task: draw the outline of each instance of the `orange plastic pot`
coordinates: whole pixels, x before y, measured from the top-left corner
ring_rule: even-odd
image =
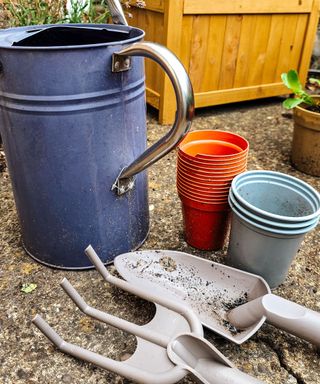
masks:
[[[243,151],[236,154],[225,155],[224,158],[226,161],[239,159],[242,158],[246,158],[248,153],[247,151]],[[214,155],[200,154],[198,154],[195,158],[202,161],[210,162],[217,159],[218,157]],[[219,157],[221,158],[220,155]]]
[[[177,164],[182,166],[186,169],[189,169],[196,172],[199,172],[207,174],[215,174],[219,175],[225,173],[233,172],[237,172],[243,168],[247,163],[246,159],[245,159],[235,166],[230,166],[227,164],[218,168],[212,167],[197,166],[186,161],[179,157],[178,156]]]
[[[202,140],[215,140],[226,141],[239,147],[243,150],[249,149],[249,144],[247,140],[241,136],[237,134],[230,132],[219,130],[196,130],[188,133],[179,145],[179,147],[193,141]]]
[[[236,166],[244,161],[247,161],[247,152],[241,152],[237,158],[235,159],[226,159],[222,156],[214,159],[210,158],[208,161],[199,159],[198,157],[192,157],[186,154],[180,149],[178,149],[178,157],[192,165],[200,167],[217,168],[228,166],[232,167]]]
[[[217,250],[222,248],[225,242],[229,230],[230,214],[230,208],[224,204],[217,204],[213,206],[208,204],[207,206],[202,205],[197,208],[197,204],[182,196],[180,196],[182,207],[183,220],[185,240],[192,247],[203,250]]]
[[[197,201],[182,195],[183,194],[178,193],[180,200],[184,200],[188,205],[194,208],[201,210],[210,211],[214,212],[215,211],[227,210],[231,210],[230,206],[228,202],[229,201],[224,202],[210,203],[199,202]]]
[[[206,186],[208,185],[195,184],[194,182],[190,181],[189,182],[177,175],[177,185],[181,185],[182,187],[189,188],[195,191],[201,192],[209,194],[210,193],[226,193],[230,190],[231,184],[231,182],[227,184],[223,185],[212,185]]]
[[[228,199],[229,192],[228,191],[224,192],[205,192],[195,189],[179,184],[177,184],[177,189],[183,193],[186,193],[196,199],[205,199],[205,200],[214,202],[214,201],[222,199]]]
[[[185,171],[181,167],[177,169],[178,174],[179,174],[186,178],[191,180],[193,183],[193,181],[207,186],[212,185],[226,185],[227,183],[229,186],[235,176],[222,177],[210,176],[206,177],[206,178],[202,176],[196,176],[192,174]]]
[[[218,140],[197,140],[178,146],[182,151],[190,156],[195,157],[199,155],[199,154],[213,156],[218,156],[233,155],[242,152],[242,149],[238,146],[234,144]]]
[[[248,141],[239,135],[232,133],[223,131],[215,130],[204,130],[200,131],[194,131],[187,134],[178,147],[185,153],[184,147],[188,144],[192,142],[204,140],[204,141],[217,140],[215,141],[226,142],[242,149],[237,153],[230,153],[224,155],[225,160],[229,159],[230,160],[237,159],[239,155],[247,155],[249,147]],[[221,158],[221,155],[207,154],[195,154],[194,156],[190,156],[198,159],[202,161],[215,160]],[[188,156],[188,154],[185,155]]]
[[[182,171],[186,176],[193,176],[199,178],[204,181],[208,180],[209,179],[221,180],[226,179],[231,179],[237,175],[245,171],[246,169],[246,163],[243,167],[233,171],[217,172],[210,172],[204,171],[197,169],[193,169],[185,166],[185,165],[178,161],[177,168],[177,169]]]
[[[184,191],[177,187],[178,193],[180,195],[190,199],[196,202],[208,204],[224,204],[228,201],[228,197],[221,197],[213,198],[197,197],[192,194],[188,192]]]
[[[178,174],[177,175],[177,183],[184,186],[188,187],[204,192],[225,192],[229,191],[231,183],[223,185],[214,185],[210,186],[199,184],[185,178]]]

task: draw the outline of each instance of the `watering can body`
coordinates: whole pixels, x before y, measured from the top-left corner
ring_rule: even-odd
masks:
[[[91,267],[82,251],[90,243],[100,252],[104,263],[111,262],[116,255],[139,247],[148,235],[149,221],[147,176],[143,166],[140,172],[136,172],[129,188],[122,195],[112,190],[122,170],[146,151],[146,113],[143,57],[126,58],[125,64],[128,68],[115,72],[113,67],[114,53],[133,43],[141,41],[144,35],[143,31],[126,26],[90,25],[85,28],[111,31],[111,41],[92,42],[90,36],[83,44],[71,36],[68,45],[60,45],[58,37],[48,32],[48,26],[16,28],[0,32],[0,128],[12,183],[17,210],[21,225],[22,239],[26,251],[34,258],[47,265],[63,268],[80,269]],[[56,30],[54,34],[65,33],[67,26]],[[70,27],[73,33],[83,25]]]

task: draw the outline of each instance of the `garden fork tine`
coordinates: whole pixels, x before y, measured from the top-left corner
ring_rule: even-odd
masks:
[[[85,253],[88,257],[97,270],[104,279],[106,281],[119,288],[129,292],[146,300],[147,301],[156,303],[161,305],[168,309],[178,313],[185,317],[189,324],[192,332],[200,336],[203,336],[203,329],[201,323],[195,313],[187,306],[183,304],[176,301],[170,299],[166,297],[164,298],[158,295],[155,295],[150,292],[146,292],[146,290],[142,288],[133,285],[123,280],[113,276],[109,273],[107,269],[91,245],[90,245],[85,249]]]
[[[91,246],[86,249],[86,253],[105,280],[123,289],[139,296],[149,301],[154,301],[158,304],[155,317],[147,324],[140,326],[104,312],[89,306],[67,279],[62,279],[61,286],[82,312],[98,320],[134,335],[137,337],[137,348],[131,357],[123,362],[116,361],[85,349],[64,341],[38,314],[32,321],[48,339],[62,351],[73,356],[141,383],[152,384],[172,384],[181,380],[188,372],[199,382],[206,384],[223,384],[227,382],[231,384],[261,384],[263,383],[240,371],[213,346],[202,337],[203,330],[199,320],[193,311],[181,304],[148,293],[116,277],[110,275]],[[156,365],[152,364],[156,356]]]
[[[164,384],[175,383],[182,379],[187,373],[187,371],[177,366],[169,371],[155,375],[134,366],[130,365],[125,362],[121,362],[111,359],[68,342],[64,341],[54,330],[40,315],[36,315],[32,321],[43,334],[60,350],[65,353],[77,358],[88,362],[107,370],[141,383]]]
[[[73,301],[83,313],[89,316],[107,324],[111,325],[124,331],[135,335],[145,340],[149,341],[162,347],[166,348],[170,341],[170,338],[152,330],[144,328],[140,326],[130,322],[94,308],[88,305],[77,291],[65,277],[60,284],[64,290]]]

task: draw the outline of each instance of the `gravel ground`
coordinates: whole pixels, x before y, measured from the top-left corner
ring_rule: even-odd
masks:
[[[94,384],[102,383],[131,384],[129,380],[77,360],[61,353],[47,341],[31,323],[31,318],[39,312],[65,339],[115,359],[123,360],[133,353],[135,346],[134,337],[97,322],[81,314],[65,296],[59,286],[61,279],[66,276],[84,296],[91,305],[139,324],[145,323],[152,318],[154,311],[153,305],[119,290],[103,282],[95,271],[78,272],[62,271],[47,268],[33,261],[22,248],[18,222],[9,179],[2,150],[0,156],[0,220],[1,224],[0,243],[0,301],[2,310],[0,314],[0,382],[6,384],[34,383],[43,384],[63,383]],[[283,115],[279,99],[267,100],[198,110],[192,129],[221,129],[237,133],[247,138],[251,142],[248,169],[266,169],[284,172],[302,179],[320,190],[320,179],[299,172],[290,165],[290,144],[292,133],[292,119],[287,114]],[[214,344],[240,368],[269,384],[320,384],[320,365],[319,352],[313,346],[269,325],[263,325],[257,334],[239,347],[206,330],[206,338]],[[175,186],[176,153],[172,152],[149,170],[151,228],[149,237],[141,249],[169,249],[185,251],[215,261],[224,262],[227,250],[226,246],[219,252],[202,252],[188,246],[184,240],[180,205]],[[318,229],[308,234],[290,269],[287,280],[274,292],[320,312],[320,235]],[[168,127],[158,125],[151,111],[148,118],[149,144],[153,143],[167,131]],[[21,286],[25,283],[34,283],[38,286],[32,293],[22,293]],[[195,383],[191,378],[186,377],[180,384]],[[110,271],[114,273],[114,266],[109,266]]]

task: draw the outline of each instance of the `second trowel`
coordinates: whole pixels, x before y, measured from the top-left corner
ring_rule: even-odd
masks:
[[[320,342],[320,314],[304,307],[272,294],[265,280],[259,276],[217,263],[213,262],[182,252],[160,250],[162,251],[138,251],[119,255],[114,262],[116,268],[122,277],[133,284],[152,292],[189,305],[197,314],[203,325],[239,345],[251,337],[260,327],[266,321],[275,326],[319,346]]]

